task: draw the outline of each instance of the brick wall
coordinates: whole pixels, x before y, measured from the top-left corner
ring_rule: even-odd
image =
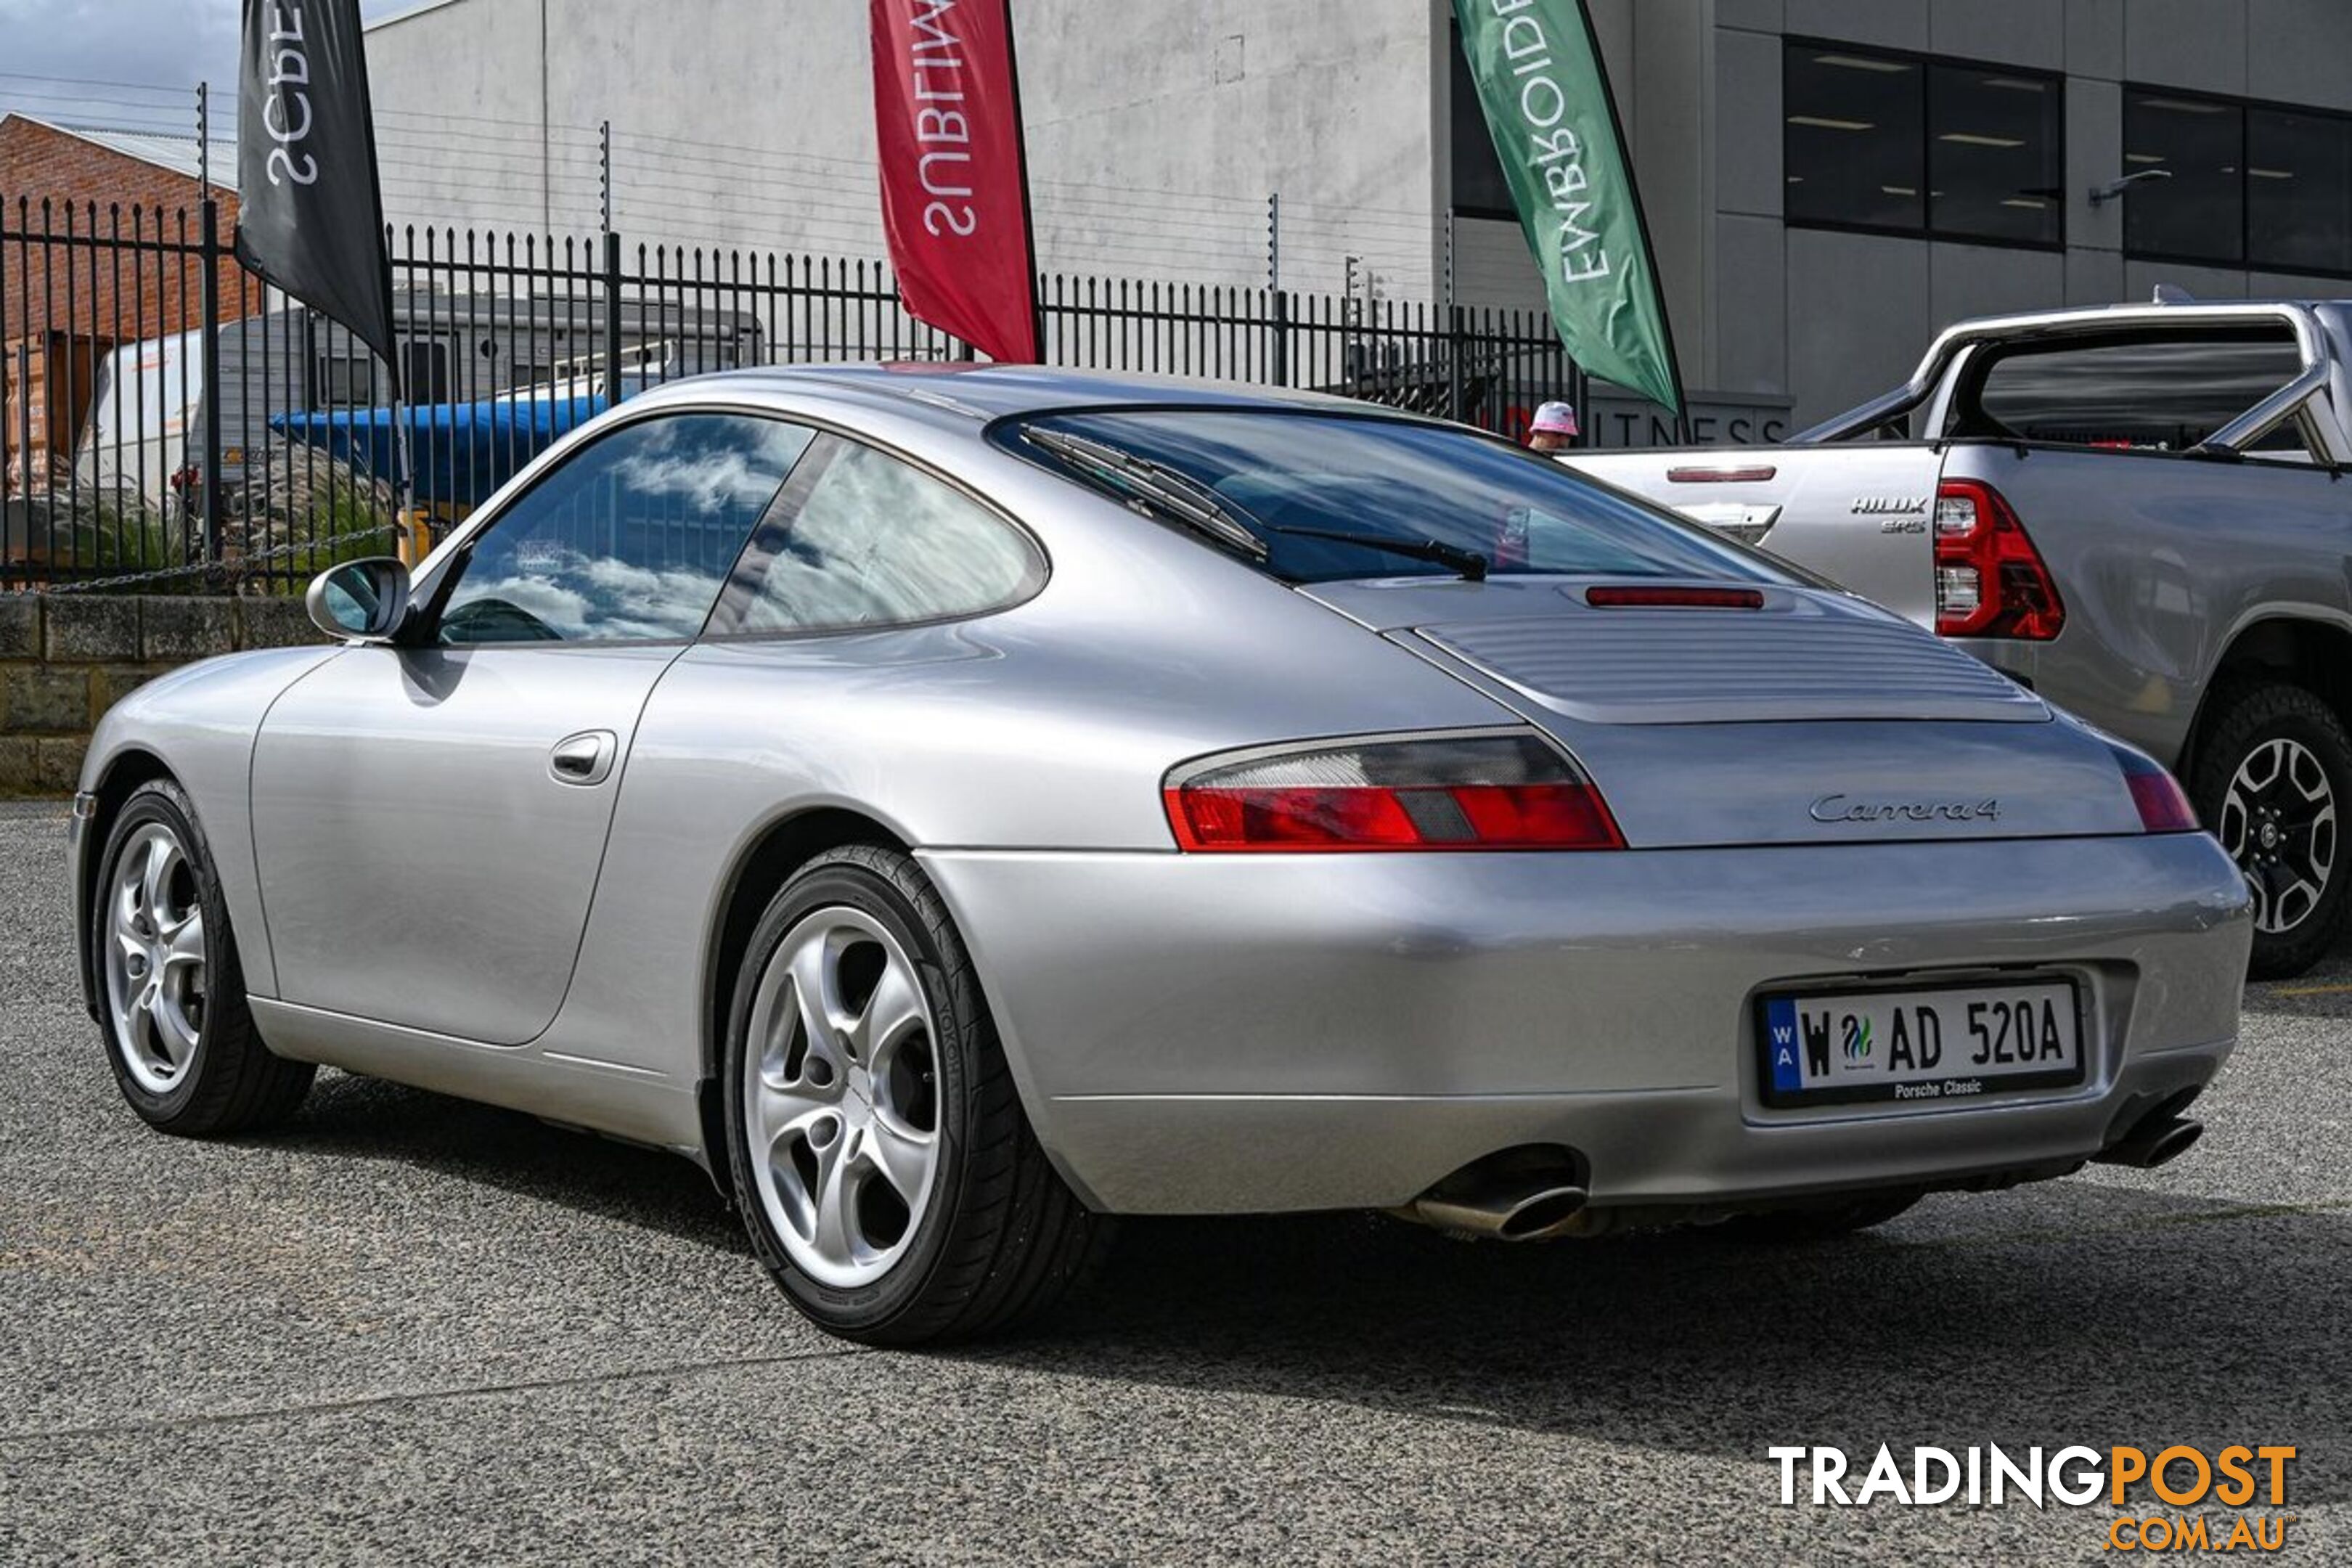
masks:
[[[0,338],[22,335],[25,312],[33,331],[125,342],[194,329],[201,321],[200,268],[193,258],[153,253],[116,261],[85,249],[22,242],[22,232],[117,237],[151,245],[195,245],[201,237],[197,185],[187,176],[21,117],[0,120],[0,194],[11,242],[0,250],[0,297],[8,301]],[[259,309],[260,286],[229,260],[220,274],[222,319],[233,319]],[[225,248],[232,242],[237,208],[235,194],[216,187],[219,240]]]
[[[202,237],[200,198],[193,178],[22,116],[0,117],[0,465],[11,488],[44,488],[54,456],[75,449],[101,366],[116,348],[197,329],[202,323],[202,263],[179,247],[198,246]],[[215,186],[223,258],[218,270],[220,320],[232,321],[261,309],[262,287],[227,257],[238,206],[234,192]],[[100,249],[72,243],[69,236],[123,242],[123,247]]]
[[[243,648],[297,645],[322,641],[297,598],[163,597],[0,594],[0,796],[70,794],[92,730],[108,708],[142,682],[180,664]]]

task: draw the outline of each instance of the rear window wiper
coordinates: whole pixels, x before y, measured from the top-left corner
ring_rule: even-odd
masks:
[[[1415,539],[1353,531],[1290,525],[1261,525],[1278,534],[1333,541],[1444,565],[1471,582],[1483,582],[1488,574],[1490,561],[1478,552],[1433,539]]]
[[[1129,506],[1153,511],[1189,527],[1264,564],[1271,551],[1254,519],[1204,484],[1173,467],[1122,450],[1110,444],[1063,431],[1025,425],[1022,429],[1024,438],[1072,466],[1093,472],[1127,492]]]

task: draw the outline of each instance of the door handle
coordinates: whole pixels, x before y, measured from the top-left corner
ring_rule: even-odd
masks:
[[[609,776],[617,751],[617,737],[610,731],[583,731],[560,741],[551,751],[550,775],[559,783],[583,786],[594,786]]]

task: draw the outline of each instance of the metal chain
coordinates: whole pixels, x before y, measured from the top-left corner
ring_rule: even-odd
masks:
[[[218,574],[225,577],[243,574],[248,565],[364,540],[398,536],[399,530],[395,524],[385,524],[368,530],[341,532],[320,539],[290,542],[240,555],[235,563],[203,563],[177,567],[159,568],[100,578],[37,585],[36,591],[49,595],[89,593],[184,576]]]

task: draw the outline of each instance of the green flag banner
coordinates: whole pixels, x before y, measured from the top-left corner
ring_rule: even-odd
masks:
[[[1454,0],[1465,53],[1518,217],[1542,276],[1554,324],[1568,352],[1584,370],[1645,395],[1681,415],[1685,401],[1648,236],[1598,47],[1582,0]]]

